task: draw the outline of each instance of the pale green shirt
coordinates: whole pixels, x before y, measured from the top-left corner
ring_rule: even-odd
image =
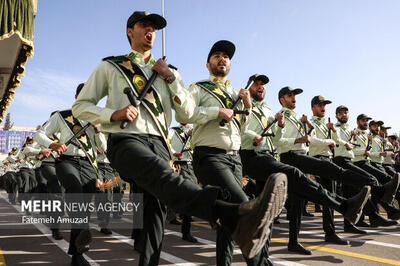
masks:
[[[344,145],[349,142],[350,139],[352,135],[351,134],[351,130],[348,129],[349,125],[347,124],[338,123],[334,126],[336,126],[336,133],[333,134],[337,137],[335,139],[339,145],[339,147],[335,147],[335,157],[344,157],[352,159],[354,158],[354,154],[353,150],[347,150],[345,146]]]
[[[321,118],[316,116],[311,117],[311,122],[314,127],[314,129],[311,133],[311,140],[309,148],[309,155],[311,156],[315,156],[320,155],[325,156],[332,157],[333,155],[330,149],[329,145],[335,143],[335,140],[331,139],[328,138],[328,128],[326,124],[325,118]],[[334,137],[333,135],[332,133],[332,137]]]
[[[275,116],[271,109],[267,105],[263,100],[259,102],[252,100],[252,108],[253,112],[249,117],[249,123],[247,128],[242,135],[242,150],[250,150],[263,151],[274,152],[274,144],[278,141],[282,134],[283,129],[279,128],[276,122],[272,127],[268,133],[274,133],[275,137],[268,136],[263,138],[263,141],[260,145],[256,146],[253,145],[254,139],[256,135],[261,135],[265,127],[265,126],[260,123],[264,123],[258,119],[253,111],[259,111],[255,108],[261,109],[265,117],[269,124],[275,120]]]
[[[353,151],[354,153],[354,161],[357,161],[370,160],[370,157],[365,158],[365,152],[368,142],[368,132],[365,130],[363,130],[357,129],[357,139],[355,143],[356,143],[360,145],[360,147],[354,147]]]
[[[373,137],[372,143],[372,147],[370,151],[370,155],[371,161],[378,163],[383,163],[384,157],[379,154],[382,152],[383,152],[383,145],[381,139],[379,135],[377,135]]]
[[[384,159],[383,163],[385,164],[389,164],[394,165],[395,163],[394,159],[390,156],[394,153],[395,150],[394,149],[394,147],[388,140],[385,146],[385,150],[394,150],[394,151],[387,151],[387,155]]]
[[[109,62],[103,61],[98,66],[93,72],[85,84],[76,101],[72,107],[72,111],[75,117],[94,124],[101,124],[102,132],[106,134],[120,132],[124,133],[143,134],[148,134],[162,136],[159,130],[151,115],[142,104],[138,107],[139,113],[138,117],[124,129],[119,128],[121,121],[115,121],[111,122],[111,117],[114,112],[124,108],[130,104],[129,100],[123,92],[124,88],[129,87],[128,83],[119,70]],[[172,70],[176,78],[174,82],[168,84],[158,75],[153,85],[159,96],[163,107],[166,123],[167,129],[171,123],[172,113],[172,107],[177,113],[184,112],[190,114],[193,105],[191,100],[178,72],[174,70]],[[144,60],[143,55],[133,50],[127,56],[141,68],[148,78],[152,75],[152,68],[155,62],[152,56],[146,64]],[[104,107],[97,106],[97,103],[107,95],[106,106]]]
[[[308,148],[305,143],[300,143],[294,144],[296,139],[304,136],[304,128],[301,121],[297,118],[297,113],[287,108],[283,108],[279,111],[284,111],[285,127],[281,137],[277,143],[277,150],[278,154],[285,153],[291,151],[295,151],[300,152],[305,154],[308,152]]]
[[[38,155],[40,151],[40,150],[35,143],[31,143],[33,144],[26,144],[24,148],[22,148],[20,153],[18,154],[17,158],[19,159],[23,159],[23,162],[21,162],[20,167],[23,168],[34,169],[38,160],[36,159],[36,155]]]
[[[55,141],[48,137],[56,133],[60,133],[59,136],[59,143],[66,143],[73,135],[72,131],[67,125],[64,120],[58,112],[55,112],[50,118],[37,132],[34,136],[34,140],[41,145],[47,148]],[[67,151],[63,153],[63,155],[74,156],[78,156],[85,157],[86,155],[84,151],[73,144],[69,144],[67,147]],[[93,146],[97,145],[94,139],[95,133],[93,127],[90,126],[86,131],[86,133],[89,137]],[[81,123],[83,127],[86,123]]]
[[[194,102],[194,110],[191,115],[184,117],[178,112],[176,116],[177,120],[182,123],[194,124],[193,133],[191,143],[193,148],[200,146],[204,146],[213,147],[229,151],[234,150],[236,151],[240,149],[241,143],[241,135],[245,130],[248,124],[248,120],[246,115],[240,115],[240,120],[241,126],[240,130],[235,126],[233,121],[224,125],[226,126],[220,126],[221,119],[218,118],[219,108],[224,108],[216,98],[195,83],[194,83],[189,87],[189,91]],[[208,80],[204,80],[215,83],[220,89],[225,91],[232,97],[234,101],[238,98],[236,89],[235,91],[228,80],[225,84],[214,76],[210,76]],[[243,104],[241,103],[238,109],[243,109]],[[251,113],[251,108],[248,108],[249,112]]]
[[[6,166],[6,172],[18,172],[19,170],[19,164],[17,162],[18,158],[17,157],[19,153],[19,151],[14,155],[12,154],[7,156],[6,160],[9,162]]]

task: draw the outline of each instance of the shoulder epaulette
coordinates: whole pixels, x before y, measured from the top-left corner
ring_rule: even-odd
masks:
[[[121,55],[119,56],[109,56],[102,59],[102,61],[113,60],[121,60],[125,61],[127,59],[126,55]]]
[[[208,83],[213,84],[210,80],[206,79],[205,80],[201,80],[197,82],[194,83],[196,84],[201,84]]]

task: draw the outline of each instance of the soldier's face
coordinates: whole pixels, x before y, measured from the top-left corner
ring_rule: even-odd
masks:
[[[371,125],[369,129],[371,133],[375,134],[373,135],[378,135],[379,131],[379,125],[373,124],[375,125]]]
[[[256,101],[262,101],[264,98],[266,92],[265,85],[261,80],[258,80],[253,83],[253,84],[249,89],[251,97]]]
[[[155,39],[155,26],[153,22],[145,19],[138,22],[134,24],[135,25],[131,28],[127,28],[127,35],[130,37],[131,41],[132,48],[140,50],[139,52],[150,50],[152,49]]]
[[[313,105],[312,110],[314,115],[318,117],[324,117],[326,110],[326,104],[322,103],[317,104]]]
[[[230,60],[228,55],[224,52],[216,52],[211,55],[211,56],[208,63],[206,65],[210,73],[211,74],[217,77],[224,77],[228,75],[230,70]]]
[[[336,117],[339,122],[343,124],[347,123],[348,121],[349,116],[348,115],[348,111],[346,110],[340,110],[338,114],[336,114]]]
[[[282,99],[281,97],[280,99],[282,106],[291,110],[295,109],[296,105],[296,96],[292,91],[291,93],[283,95]]]
[[[387,136],[387,129],[379,129],[379,135],[383,137],[386,136]]]
[[[358,120],[357,122],[359,129],[364,130],[366,130],[368,127],[368,119],[360,119],[362,120]]]

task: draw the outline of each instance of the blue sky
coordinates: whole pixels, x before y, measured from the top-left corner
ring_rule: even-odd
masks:
[[[376,119],[384,120],[386,125],[394,128],[388,132],[400,132],[400,118],[397,107],[400,94],[400,19],[400,1],[394,0],[375,1],[371,0],[307,0],[213,1],[165,0],[165,9],[168,25],[166,29],[166,50],[168,62],[178,67],[186,86],[195,81],[209,77],[205,65],[208,52],[214,42],[223,39],[231,40],[238,48],[233,58],[229,78],[236,89],[243,87],[249,76],[255,73],[265,73],[270,79],[267,89],[266,100],[274,112],[280,109],[277,97],[278,90],[286,85],[302,88],[305,92],[297,97],[297,113],[311,116],[310,101],[313,96],[322,95],[334,103],[328,107],[328,115],[334,120],[334,109],[342,103],[350,108],[350,123],[354,125],[356,116],[363,112]],[[70,108],[74,100],[74,92],[78,83],[84,82],[103,57],[128,53],[129,47],[125,33],[126,20],[133,11],[138,10],[161,13],[161,0],[132,1],[88,0],[75,0],[63,1],[39,0],[35,23],[35,56],[28,61],[25,75],[9,110],[16,126],[34,126],[44,123],[52,111]],[[161,57],[161,30],[157,35],[153,55],[157,58]]]

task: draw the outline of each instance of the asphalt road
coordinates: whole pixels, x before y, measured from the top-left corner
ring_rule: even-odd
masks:
[[[346,246],[325,243],[320,213],[316,213],[314,217],[303,219],[300,241],[306,246],[312,249],[313,255],[306,256],[288,252],[286,247],[288,239],[288,223],[284,212],[280,219],[281,223],[274,226],[273,236],[270,250],[272,259],[276,265],[323,265],[336,264],[364,266],[369,265],[400,265],[400,225],[383,228],[364,228],[370,233],[366,235],[359,235],[343,233],[343,219],[338,213],[335,217],[337,233],[350,241],[350,245]],[[70,265],[70,256],[66,254],[69,238],[69,230],[61,230],[65,240],[58,241],[52,239],[50,230],[43,224],[21,224],[20,205],[10,205],[6,199],[6,194],[3,190],[0,194],[0,265]],[[215,233],[206,222],[196,219],[192,226],[192,234],[199,239],[199,243],[193,244],[181,240],[180,226],[167,224],[166,228],[160,265],[215,265]],[[130,229],[115,229],[112,235],[108,236],[101,234],[97,225],[91,223],[91,231],[93,238],[90,251],[86,253],[87,258],[94,265],[137,265],[139,254],[133,250],[133,242],[130,238]],[[235,249],[232,265],[245,265],[239,249]],[[112,220],[113,223],[121,223],[123,228],[127,228],[131,221],[127,215],[121,220]]]

